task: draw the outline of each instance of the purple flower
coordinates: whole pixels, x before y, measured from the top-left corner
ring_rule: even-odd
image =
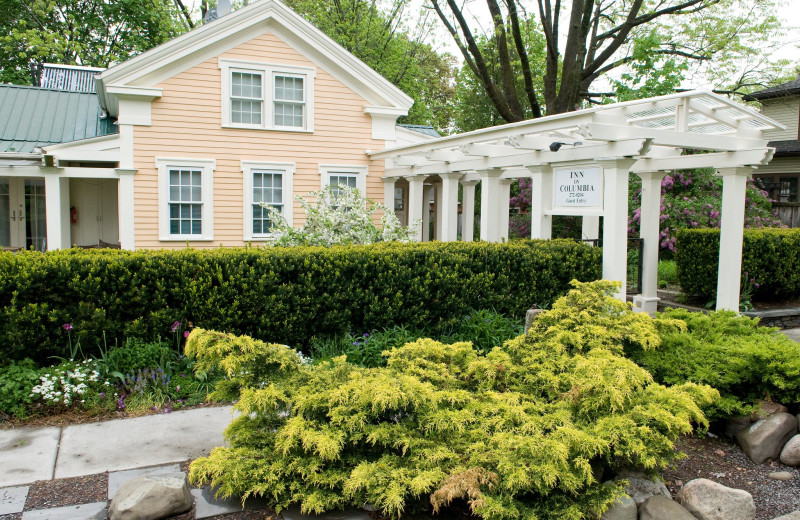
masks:
[[[190,333],[188,330],[184,332],[183,335],[184,338],[188,338],[188,337]]]
[[[175,321],[171,326],[170,330],[174,333],[175,332],[177,331],[181,324],[180,321]]]
[[[364,333],[364,337],[367,338],[369,337],[369,333]]]
[[[352,345],[354,346],[358,346],[359,344],[359,342],[353,342]]]
[[[105,393],[101,392],[100,391],[99,396],[101,399],[104,398],[105,398]]]
[[[756,288],[758,289],[760,286],[760,284],[756,282],[754,282],[755,289]]]
[[[169,408],[166,408],[164,411],[164,413],[168,414],[172,412],[171,411]]]
[[[70,331],[74,328],[73,327],[70,323],[66,323],[62,325],[62,328],[66,331]]]

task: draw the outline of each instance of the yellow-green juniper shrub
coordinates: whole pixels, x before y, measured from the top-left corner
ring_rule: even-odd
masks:
[[[653,349],[659,345],[658,327],[680,327],[680,321],[656,321],[613,299],[614,282],[580,284],[538,317],[530,332],[482,355],[467,342],[447,344],[424,338],[387,352],[387,366],[369,369],[348,364],[344,356],[310,365],[289,348],[211,331],[194,330],[187,341],[187,353],[198,358],[197,367],[220,367],[231,378],[218,386],[214,396],[239,399],[235,407],[241,412],[225,433],[230,444],[192,462],[190,478],[194,484],[212,484],[222,496],[264,496],[278,511],[294,503],[307,513],[371,504],[392,518],[424,507],[440,510],[456,500],[467,502],[476,516],[487,519],[589,519],[606,510],[621,492],[620,484],[605,485],[601,482],[621,468],[660,469],[676,457],[672,442],[706,420],[701,410],[719,396],[715,389],[691,384],[667,387],[654,383],[649,373],[621,355],[624,344]]]

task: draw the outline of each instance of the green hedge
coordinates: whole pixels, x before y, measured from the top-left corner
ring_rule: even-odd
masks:
[[[770,228],[766,229],[748,229],[744,231],[742,262],[742,273],[748,272],[748,277],[755,280],[761,286],[755,291],[755,296],[760,299],[795,297],[800,293],[800,229],[787,229]],[[679,282],[684,293],[699,298],[710,299],[716,291],[719,255],[719,229],[693,229],[679,231],[677,237],[676,252],[675,256],[677,267]]]
[[[68,354],[66,323],[72,324],[72,340],[80,339],[84,354],[96,353],[101,344],[121,343],[124,337],[154,338],[170,336],[170,326],[175,321],[281,343],[303,346],[313,337],[345,332],[369,330],[400,324],[424,330],[454,322],[470,308],[492,308],[507,315],[520,315],[534,303],[544,307],[566,292],[571,278],[586,281],[601,277],[601,250],[568,241],[516,241],[508,244],[466,243],[394,244],[327,248],[231,248],[210,250],[140,251],[69,250],[46,253],[30,252],[0,253],[0,346],[6,359],[32,358],[43,362],[48,356]]]

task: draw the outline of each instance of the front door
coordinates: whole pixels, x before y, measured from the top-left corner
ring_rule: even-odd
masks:
[[[43,251],[46,249],[46,218],[44,184],[44,179],[0,178],[0,247],[7,248],[32,248]]]

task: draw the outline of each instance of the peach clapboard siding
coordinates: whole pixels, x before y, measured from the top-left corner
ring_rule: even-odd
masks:
[[[383,149],[384,142],[372,140],[372,118],[363,112],[368,102],[270,32],[220,54],[220,58],[311,67],[318,71],[314,80],[314,133],[222,128],[221,70],[215,57],[178,74],[158,85],[163,91],[162,97],[152,102],[152,126],[135,126],[134,140],[135,186],[135,245],[137,249],[177,248],[185,246],[185,242],[159,242],[158,174],[155,157],[174,157],[216,160],[213,190],[214,218],[214,239],[210,242],[189,242],[193,248],[243,245],[243,183],[240,160],[294,162],[297,168],[293,178],[294,194],[304,194],[320,188],[319,164],[367,165],[369,169],[367,180],[367,197],[383,202],[383,161],[369,161],[364,151]],[[295,225],[302,224],[303,214],[295,203],[293,216]]]

